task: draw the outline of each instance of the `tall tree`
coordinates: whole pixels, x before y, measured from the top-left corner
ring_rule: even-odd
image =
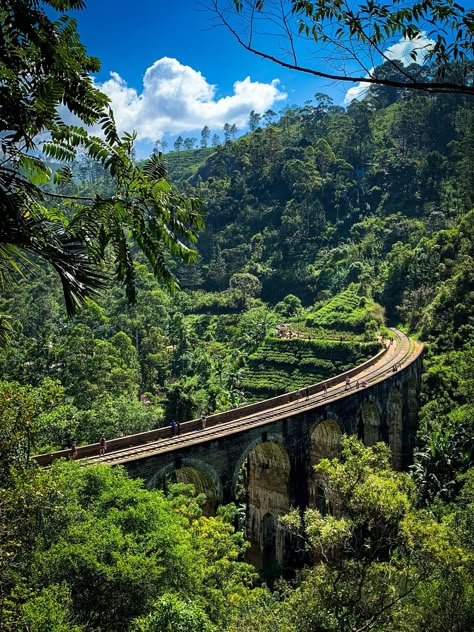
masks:
[[[162,139],[157,139],[154,144],[153,152],[154,154],[158,154],[161,152],[159,151],[164,152],[164,149],[168,147],[168,144],[166,140]]]
[[[174,147],[175,151],[179,152],[183,148],[184,142],[183,138],[179,135],[176,139],[174,143]]]
[[[189,138],[185,138],[183,142],[184,148],[189,151],[190,150],[191,150],[195,147],[197,140],[196,138],[190,137]]]
[[[231,137],[231,126],[229,123],[225,123],[223,129],[224,134],[224,138],[226,142],[230,141]]]
[[[252,110],[249,115],[249,128],[251,132],[252,132],[259,128],[260,126],[261,119],[261,115],[253,110]]]
[[[211,130],[206,124],[201,131],[201,137],[200,144],[202,148],[206,148],[208,145],[209,140],[211,135]]]
[[[274,121],[276,117],[276,113],[271,109],[267,109],[264,114],[263,117],[264,122],[265,120],[266,125],[270,125]]]

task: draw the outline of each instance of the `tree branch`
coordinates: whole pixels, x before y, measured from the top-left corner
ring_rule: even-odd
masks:
[[[346,74],[335,74],[318,70],[313,68],[294,63],[287,62],[271,54],[257,48],[252,45],[251,41],[245,42],[225,16],[218,4],[218,0],[212,0],[212,9],[221,21],[221,25],[225,26],[241,46],[246,50],[262,58],[273,62],[283,67],[328,80],[354,83],[365,83],[369,85],[379,85],[402,89],[417,90],[428,93],[436,94],[447,93],[454,93],[474,96],[474,86],[470,86],[451,82],[425,82],[427,81],[420,82],[410,76],[412,83],[408,83],[391,79],[362,76],[356,77],[350,76]]]

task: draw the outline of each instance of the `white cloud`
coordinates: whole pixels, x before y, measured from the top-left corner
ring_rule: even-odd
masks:
[[[176,59],[165,57],[156,61],[145,72],[141,93],[129,87],[126,82],[118,73],[112,72],[109,80],[97,86],[110,97],[117,125],[120,131],[136,130],[139,140],[155,140],[165,133],[174,134],[187,132],[199,129],[205,125],[218,130],[227,122],[242,127],[247,123],[249,113],[252,109],[261,113],[270,108],[274,103],[285,99],[287,95],[279,89],[279,80],[275,79],[269,83],[254,82],[248,77],[233,84],[233,95],[216,99],[216,86],[208,83],[201,73],[188,66],[183,65]]]
[[[420,36],[412,40],[405,38],[401,38],[398,42],[387,48],[384,54],[387,59],[392,60],[400,60],[406,66],[413,63],[423,64],[430,50],[434,46],[435,41],[426,37],[426,32],[422,32]],[[349,103],[353,100],[363,98],[370,84],[363,83],[359,83],[347,90],[344,100],[345,105]],[[413,51],[415,52],[415,60],[410,56]],[[369,74],[372,74],[374,68],[371,69]]]

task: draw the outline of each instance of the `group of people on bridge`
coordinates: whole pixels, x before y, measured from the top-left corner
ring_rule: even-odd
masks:
[[[173,437],[182,435],[181,434],[181,423],[176,421],[172,420],[170,424],[171,434]],[[207,416],[203,413],[200,418],[200,429],[205,430],[207,425]]]
[[[308,400],[310,396],[310,386],[305,386],[296,392],[297,400],[304,398]],[[181,423],[173,420],[170,424],[171,434],[174,437],[181,435]],[[107,441],[104,434],[102,435],[99,442],[98,449],[99,456],[103,456],[107,450]],[[70,451],[70,458],[74,460],[78,455],[77,441],[73,440]],[[200,429],[205,431],[207,424],[207,416],[203,413],[200,418]],[[355,386],[356,389],[368,387],[366,379],[361,380],[357,379]],[[345,391],[350,390],[352,387],[351,377],[347,376],[345,378]],[[323,384],[322,388],[322,392],[325,397],[328,393],[328,388],[326,384]],[[395,372],[401,367],[401,364],[397,363],[392,366],[392,371]],[[280,330],[281,332],[285,331],[286,325],[282,325]],[[390,338],[388,344],[393,346],[393,338]],[[381,336],[381,342],[385,343],[383,336]]]
[[[107,450],[107,441],[104,434],[99,440],[98,451],[99,456],[103,456]],[[71,445],[70,452],[70,457],[73,461],[77,458],[78,454],[77,440],[74,440]]]

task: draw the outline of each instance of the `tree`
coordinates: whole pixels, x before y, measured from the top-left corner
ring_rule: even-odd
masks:
[[[183,148],[184,142],[183,138],[179,135],[176,139],[174,143],[174,147],[175,151],[179,152]]]
[[[67,310],[70,315],[95,291],[103,287],[107,280],[103,265],[112,263],[117,278],[125,287],[129,301],[135,300],[133,257],[130,239],[142,250],[157,275],[172,287],[177,284],[164,256],[172,253],[186,260],[195,259],[197,253],[188,245],[195,240],[195,230],[201,223],[195,203],[174,192],[164,180],[165,168],[155,155],[140,169],[133,160],[135,135],[126,133],[119,137],[106,97],[94,85],[90,75],[100,69],[99,61],[87,54],[77,34],[74,19],[64,16],[55,22],[51,21],[46,10],[83,8],[79,0],[48,1],[6,0],[0,8],[3,38],[1,44],[3,88],[0,92],[2,159],[0,170],[0,282],[10,283],[27,268],[35,269],[30,257],[39,257],[55,268],[61,280]],[[36,154],[40,148],[46,157],[64,164],[54,174],[54,185],[72,183],[73,173],[70,165],[80,151],[110,174],[113,184],[113,194],[108,196],[82,196],[59,193],[51,188],[53,173],[42,157]],[[86,126],[100,124],[104,138],[91,135],[82,127],[66,124],[57,110],[62,104]],[[47,133],[47,140],[39,142]]]
[[[434,0],[398,2],[386,5],[379,0],[355,7],[349,0],[316,0],[308,2],[303,0],[275,3],[269,0],[256,3],[221,0],[212,0],[213,22],[225,26],[239,43],[247,50],[284,67],[327,79],[419,90],[435,93],[454,92],[474,95],[472,72],[472,61],[474,49],[474,11],[463,7],[452,0]],[[400,39],[407,40],[412,44],[411,58],[430,69],[431,75],[429,80],[418,70],[409,73],[402,62],[393,58],[389,48]],[[378,77],[373,70],[385,60],[402,78]],[[300,61],[301,38],[313,46],[309,62]],[[330,72],[326,69],[329,58],[345,69],[349,59],[356,69]]]
[[[309,508],[305,513],[305,533],[314,553],[316,564],[305,576],[301,584],[289,598],[288,605],[291,619],[296,629],[305,632],[316,630],[349,632],[373,629],[392,630],[444,629],[440,627],[426,627],[417,622],[428,615],[429,603],[427,596],[433,586],[442,582],[446,597],[454,598],[459,589],[445,578],[452,564],[462,559],[457,569],[457,577],[464,590],[470,567],[469,542],[463,543],[455,521],[437,521],[433,515],[415,508],[414,486],[408,475],[391,470],[389,449],[383,443],[367,449],[356,438],[344,437],[342,441],[341,459],[322,460],[316,469],[325,511]],[[455,613],[449,629],[463,629],[461,622],[472,616],[472,605]],[[300,524],[299,513],[293,510],[283,521],[291,530]]]
[[[99,466],[82,468],[76,463],[61,462],[46,472],[36,469],[28,471],[26,480],[15,479],[15,487],[1,491],[2,522],[0,528],[0,614],[3,629],[10,631],[22,629],[43,630],[131,629],[135,618],[138,630],[170,629],[167,624],[175,623],[186,626],[172,629],[213,631],[225,628],[228,620],[239,610],[240,603],[252,598],[253,568],[237,560],[245,548],[242,534],[235,533],[232,523],[234,512],[230,506],[211,519],[202,516],[203,495],[196,496],[191,485],[177,485],[171,488],[167,497],[159,490],[145,490],[141,481],[129,479],[124,469]],[[67,627],[67,621],[75,621],[72,628]],[[196,621],[196,628],[186,627]],[[50,622],[56,623],[58,627],[49,627]],[[10,565],[3,565],[3,557]]]
[[[230,277],[229,288],[237,293],[240,303],[245,306],[247,303],[249,298],[254,298],[260,294],[262,287],[258,278],[250,273],[236,273]]]
[[[291,317],[301,312],[302,308],[302,304],[300,299],[296,296],[292,294],[289,294],[281,301],[275,306],[275,311],[285,318]]]
[[[202,128],[201,135],[201,139],[200,144],[202,148],[206,148],[208,145],[209,140],[211,135],[211,131],[209,127],[206,125]]]
[[[261,115],[252,110],[249,115],[249,128],[251,132],[252,132],[259,128],[260,126],[261,119]]]
[[[189,151],[190,150],[192,150],[195,146],[197,142],[197,139],[192,137],[184,139],[184,140],[183,144],[185,149]]]
[[[266,110],[263,116],[263,120],[264,120],[267,126],[273,123],[277,115],[276,114],[273,110],[269,109],[267,110]]]
[[[238,329],[238,339],[241,347],[248,350],[253,351],[262,344],[267,336],[274,327],[277,321],[277,315],[272,311],[267,308],[262,306],[253,308],[244,313],[240,319]]]
[[[235,138],[239,130],[238,129],[236,125],[237,124],[232,124],[230,130],[230,134],[233,140],[235,140]]]
[[[232,127],[229,123],[225,123],[223,129],[225,142],[229,142],[231,138],[231,127]]]
[[[221,144],[219,135],[216,133],[214,133],[212,137],[212,145],[213,147],[217,147]]]
[[[154,144],[153,153],[160,153],[160,146],[163,151],[168,147],[168,143],[166,140],[162,139],[157,139]]]

